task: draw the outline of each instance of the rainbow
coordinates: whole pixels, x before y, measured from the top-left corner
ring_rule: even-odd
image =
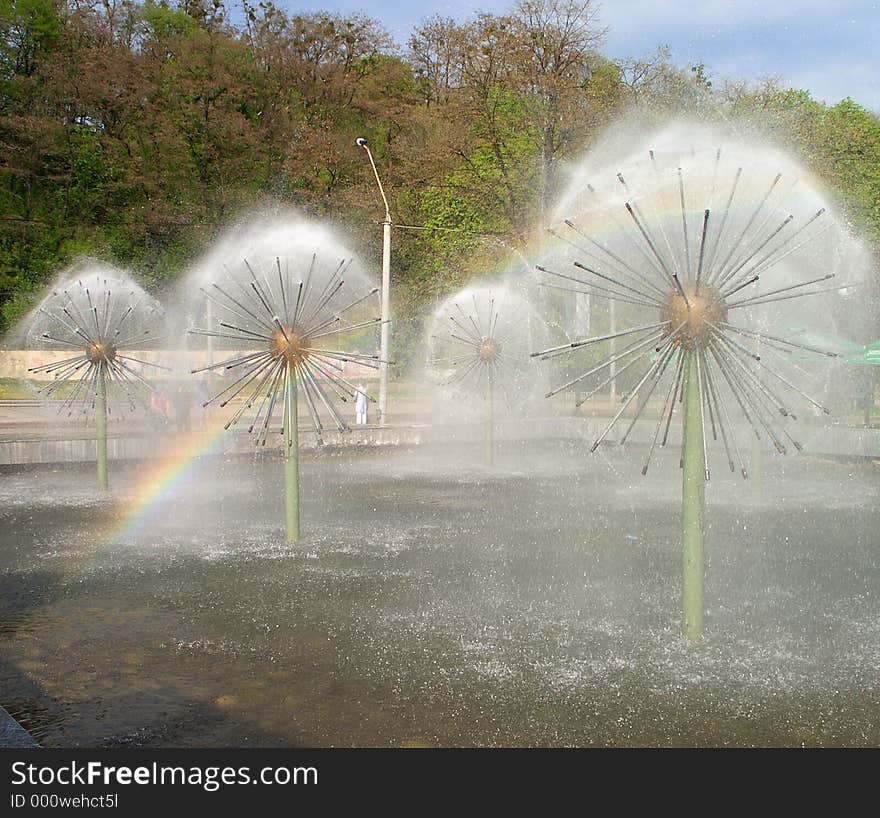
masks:
[[[201,465],[203,457],[217,453],[223,441],[226,430],[222,420],[214,417],[197,430],[175,437],[170,451],[158,457],[151,463],[131,490],[132,503],[118,524],[113,527],[108,539],[115,540],[127,538],[140,532],[146,523],[164,503],[171,499],[174,493]]]

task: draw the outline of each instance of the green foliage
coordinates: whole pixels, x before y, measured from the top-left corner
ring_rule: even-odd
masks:
[[[20,400],[33,399],[37,387],[31,385],[27,382],[15,379],[4,378],[0,378],[0,400]]]
[[[157,42],[168,42],[177,38],[191,35],[198,27],[197,21],[182,8],[172,8],[163,0],[157,3],[152,0],[147,0],[141,8],[140,17],[145,27],[147,37]]]
[[[858,226],[876,242],[880,243],[880,120],[850,99],[846,99],[823,112],[813,145],[815,153],[814,165],[830,185],[840,193]]]
[[[221,0],[133,0],[115,4],[60,4],[52,0],[0,0],[0,332],[22,317],[51,278],[80,255],[93,255],[132,269],[154,290],[168,286],[228,224],[250,210],[283,203],[336,224],[378,269],[382,242],[377,222],[385,214],[372,171],[355,137],[369,138],[396,224],[425,229],[395,229],[393,238],[394,356],[402,369],[417,345],[424,315],[446,294],[509,263],[512,250],[528,247],[565,179],[565,163],[584,153],[626,107],[639,105],[647,124],[684,113],[724,122],[748,121],[801,155],[867,237],[880,242],[880,121],[849,98],[831,107],[769,80],[755,86],[716,79],[707,65],[675,66],[666,47],[643,59],[613,62],[599,53],[604,38],[590,0],[527,0],[503,15],[482,14],[466,24],[437,18],[424,22],[401,54],[376,22],[359,14],[287,13],[268,1],[247,5],[242,27],[233,26]]]
[[[5,80],[17,75],[29,76],[34,72],[41,59],[57,42],[61,28],[55,5],[51,0],[0,0],[0,24],[3,30],[3,35],[0,39],[0,63]]]
[[[796,153],[828,187],[860,231],[874,242],[880,242],[880,118],[848,98],[831,107],[813,99],[807,90],[782,88],[772,83],[766,83],[756,89],[737,94],[735,99],[726,101],[725,108],[736,117],[758,125]]]

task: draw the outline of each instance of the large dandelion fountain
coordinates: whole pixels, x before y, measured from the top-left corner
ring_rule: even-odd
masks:
[[[452,404],[459,410],[475,401],[483,401],[483,451],[485,465],[493,466],[495,445],[496,399],[500,400],[509,411],[519,407],[532,393],[539,378],[529,354],[534,344],[540,342],[542,325],[526,300],[506,285],[469,287],[446,299],[436,312],[430,326],[427,365],[430,376]],[[460,418],[463,412],[457,410],[454,415]]]
[[[829,410],[796,381],[802,355],[836,357],[836,353],[791,339],[767,327],[785,326],[785,311],[789,304],[846,287],[835,282],[821,239],[834,224],[816,195],[764,162],[750,161],[742,152],[729,158],[715,148],[666,158],[651,151],[603,188],[586,185],[565,203],[582,214],[552,231],[566,252],[570,266],[538,267],[548,280],[566,289],[614,301],[632,325],[533,353],[543,360],[602,344],[615,344],[608,354],[549,394],[590,385],[581,403],[627,372],[631,388],[591,446],[595,452],[635,402],[636,408],[618,440],[623,445],[656,393],[660,396],[656,422],[642,470],[645,475],[657,448],[666,446],[676,405],[682,405],[682,473],[683,632],[693,641],[703,634],[703,524],[705,483],[710,477],[709,437],[722,444],[729,470],[748,474],[733,421],[742,417],[755,440],[766,440],[780,455],[803,447],[787,427],[794,418],[791,400],[827,414]]]
[[[147,409],[153,387],[143,373],[165,367],[145,358],[145,350],[161,339],[158,323],[162,314],[159,305],[121,272],[112,268],[90,266],[81,273],[66,277],[37,308],[28,338],[29,347],[66,351],[50,362],[32,367],[27,371],[36,378],[51,378],[50,383],[38,389],[38,395],[59,400],[59,413],[94,421],[96,431],[97,487],[104,492],[108,487],[107,444],[107,418],[119,420],[141,408]]]
[[[373,316],[371,302],[379,288],[363,288],[362,275],[352,268],[352,259],[326,258],[305,249],[310,243],[304,240],[291,241],[283,226],[271,231],[234,265],[223,265],[223,273],[202,288],[217,326],[189,330],[193,334],[221,340],[236,350],[228,357],[192,372],[212,371],[235,377],[206,403],[225,407],[234,401],[238,404],[225,426],[226,430],[244,421],[258,446],[265,446],[275,414],[279,409],[285,468],[285,513],[287,542],[297,542],[300,535],[298,433],[299,401],[302,397],[320,445],[325,428],[321,408],[338,430],[348,431],[348,424],[333,402],[355,400],[359,387],[350,380],[345,365],[378,369],[379,355],[346,348],[351,342],[375,348],[372,336],[382,320]],[[274,247],[279,254],[269,258],[266,251]]]

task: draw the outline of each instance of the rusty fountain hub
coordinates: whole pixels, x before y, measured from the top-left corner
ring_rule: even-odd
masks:
[[[297,333],[293,328],[286,324],[272,332],[270,343],[270,348],[275,355],[284,359],[287,365],[295,368],[302,364],[309,356],[308,350],[311,345],[310,339]]]
[[[500,353],[501,349],[501,344],[496,339],[489,337],[483,337],[479,346],[478,355],[481,362],[490,363],[494,361]]]
[[[90,363],[96,365],[104,362],[108,363],[113,361],[117,355],[117,348],[107,339],[100,338],[90,341],[86,349],[85,354]]]
[[[718,328],[727,321],[728,308],[717,288],[701,284],[698,289],[693,283],[673,290],[663,302],[660,313],[661,320],[669,322],[664,334],[665,338],[681,327],[672,344],[687,350],[702,349],[709,345],[712,339],[712,328]]]

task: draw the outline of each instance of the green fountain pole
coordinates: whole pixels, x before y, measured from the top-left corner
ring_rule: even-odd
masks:
[[[750,476],[752,479],[752,492],[754,497],[759,499],[763,496],[764,488],[764,460],[763,441],[755,434],[751,434],[751,441]],[[760,358],[762,351],[760,341],[756,341],[754,349],[754,354]]]
[[[98,491],[108,491],[107,442],[107,398],[105,372],[105,365],[103,361],[98,363],[97,374],[95,409],[96,415],[97,480]]]
[[[489,467],[493,467],[494,457],[494,449],[493,384],[491,372],[487,367],[487,375],[486,398],[487,410],[485,423],[484,444],[484,457],[485,465]]]
[[[298,421],[296,371],[292,364],[288,363],[286,382],[284,430],[285,498],[286,536],[288,543],[296,543],[299,538],[299,479],[298,456]]]
[[[682,541],[682,632],[692,642],[701,641],[703,634],[703,555],[705,484],[705,469],[701,415],[701,397],[698,384],[697,350],[687,351],[683,430]]]
[[[764,484],[764,454],[761,440],[755,435],[751,435],[751,442],[750,475],[752,479],[752,492],[755,497],[759,498],[763,496]]]

